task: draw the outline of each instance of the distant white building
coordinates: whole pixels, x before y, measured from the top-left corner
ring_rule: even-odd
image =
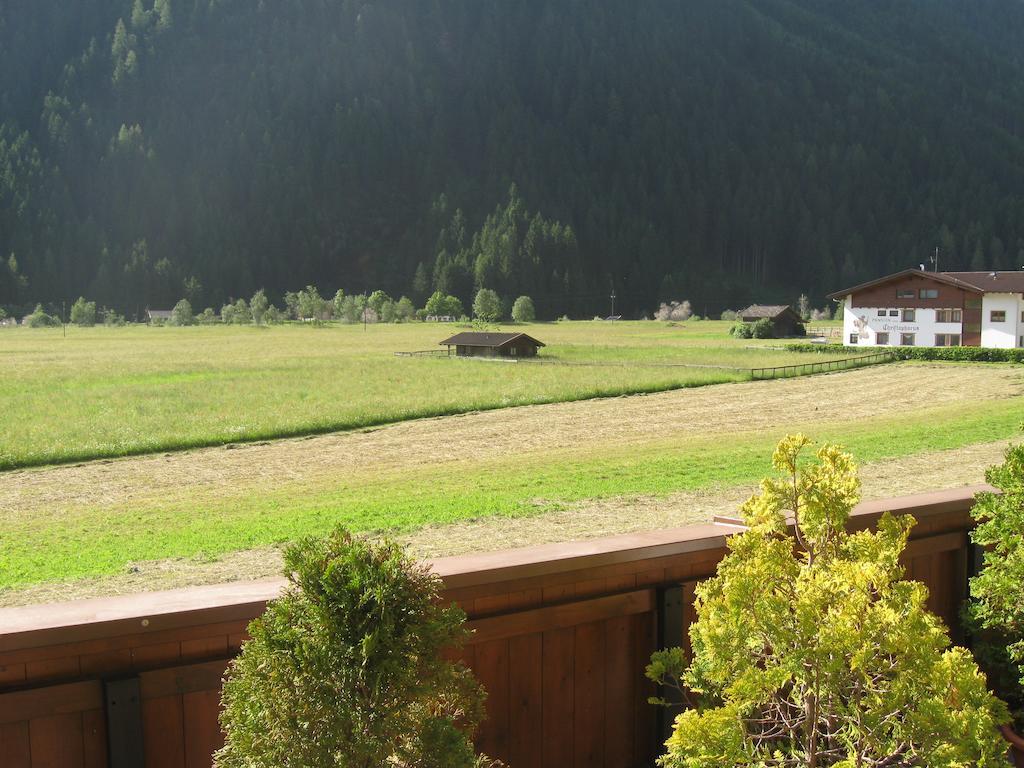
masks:
[[[844,310],[843,342],[848,346],[966,346],[994,348],[1024,347],[1024,271],[972,272],[927,272],[919,270],[907,270],[830,294],[830,298],[842,302]]]

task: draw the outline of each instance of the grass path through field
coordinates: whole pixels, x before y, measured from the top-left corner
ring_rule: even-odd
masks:
[[[261,548],[343,523],[359,530],[389,529],[403,533],[478,519],[534,518],[599,505],[612,498],[668,498],[676,494],[749,485],[765,473],[772,445],[785,432],[801,428],[816,438],[842,441],[863,461],[885,462],[1012,438],[1024,414],[1024,380],[1019,367],[901,364],[811,378],[732,385],[613,400],[530,407],[401,424],[364,432],[170,455],[0,473],[0,585],[22,585],[123,573],[128,563],[176,558],[217,559],[236,551]],[[980,482],[983,465],[977,465],[971,482]]]

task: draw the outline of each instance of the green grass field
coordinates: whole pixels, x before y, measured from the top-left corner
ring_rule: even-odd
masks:
[[[766,474],[773,443],[784,433],[801,429],[817,439],[841,441],[862,462],[882,462],[1014,438],[1024,414],[1024,377],[1017,366],[902,363],[822,378],[750,383],[747,368],[808,362],[806,356],[727,337],[728,323],[576,323],[520,327],[548,344],[538,364],[394,356],[396,351],[429,350],[454,328],[422,325],[387,326],[152,328],[37,330],[0,330],[2,432],[0,449],[0,600],[32,585],[119,577],[132,562],[209,561],[327,531],[340,523],[356,531],[406,532],[470,520],[537,516],[607,499],[623,500],[625,515],[633,498],[746,486]],[[347,434],[73,466],[28,466],[344,430]],[[732,384],[654,397],[495,411],[508,406],[717,384]],[[417,423],[410,419],[476,410],[492,412]],[[408,423],[362,432],[355,428],[403,421]]]
[[[746,380],[746,368],[808,362],[804,355],[757,347],[767,343],[733,340],[727,334],[730,323],[706,322],[684,324],[575,322],[516,327],[547,343],[540,360],[575,365],[538,365],[394,356],[395,352],[437,348],[437,342],[458,329],[438,325],[312,326],[67,329],[0,329],[2,431],[0,435],[0,469],[162,451],[350,429],[417,418],[534,403],[566,401]]]

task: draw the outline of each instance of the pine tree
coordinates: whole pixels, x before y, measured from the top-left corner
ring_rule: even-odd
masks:
[[[131,24],[134,30],[143,31],[148,27],[150,19],[150,15],[145,9],[141,0],[134,0],[131,16]]]
[[[159,32],[168,32],[173,26],[173,19],[171,5],[171,0],[156,0],[153,11],[157,17],[156,28]]]

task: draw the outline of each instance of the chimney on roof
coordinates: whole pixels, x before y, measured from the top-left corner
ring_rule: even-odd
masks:
[[[990,273],[990,277],[997,280],[998,274],[996,271],[993,271]]]
[[[921,263],[919,265],[920,271],[925,271],[925,264]]]

